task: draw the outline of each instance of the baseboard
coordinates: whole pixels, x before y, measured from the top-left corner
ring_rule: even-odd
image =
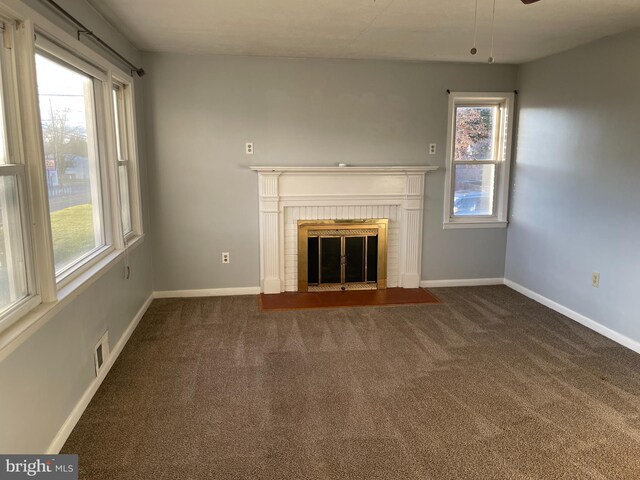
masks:
[[[541,304],[546,306],[596,332],[625,347],[637,353],[640,353],[640,342],[632,339],[595,321],[556,302],[521,285],[508,279],[504,280],[505,285],[530,298]]]
[[[46,453],[49,454],[58,454],[90,402],[126,344],[145,313],[149,307],[154,297],[151,294],[138,311],[116,345],[111,350],[110,354],[100,374],[93,380],[69,415],[49,446]]]
[[[256,295],[261,293],[260,287],[238,287],[236,288],[199,289],[189,290],[157,291],[153,293],[154,298],[176,298],[199,297],[224,296],[249,295]]]
[[[463,279],[441,280],[422,280],[420,283],[420,287],[425,288],[454,287],[486,286],[489,285],[500,285],[504,284],[504,278],[477,278],[475,279]]]

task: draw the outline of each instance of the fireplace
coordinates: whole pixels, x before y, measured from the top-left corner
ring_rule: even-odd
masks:
[[[425,174],[438,168],[434,166],[367,166],[341,167],[321,166],[299,167],[255,166],[250,168],[258,173],[260,277],[261,292],[269,294],[290,291],[309,291],[309,271],[301,273],[302,263],[308,264],[308,257],[299,265],[299,221],[305,221],[327,230],[337,229],[337,225],[354,226],[352,221],[359,221],[361,228],[381,228],[361,222],[384,218],[389,222],[384,228],[386,239],[385,250],[378,249],[377,266],[372,267],[374,260],[367,257],[366,276],[360,266],[349,261],[348,253],[360,247],[354,245],[355,240],[346,240],[354,233],[336,235],[340,240],[328,240],[325,247],[332,247],[333,263],[345,256],[346,265],[350,265],[348,279],[345,265],[344,282],[341,268],[339,279],[335,272],[332,278],[325,277],[342,288],[362,284],[362,288],[378,288],[390,287],[418,288],[421,277],[423,218]],[[356,242],[367,242],[366,247],[371,249],[376,241],[368,233],[354,236],[367,238]],[[356,277],[351,266],[365,282],[348,282]],[[310,250],[308,237],[301,247]],[[377,271],[373,286],[372,271]],[[378,248],[382,237],[378,232]],[[320,255],[320,239],[318,239],[318,255]],[[382,254],[386,255],[386,261],[380,260]],[[318,288],[326,282],[318,281]],[[345,245],[342,249],[343,236]]]
[[[388,219],[363,219],[359,220],[298,220],[298,291],[349,290],[384,289],[387,285],[387,249]]]

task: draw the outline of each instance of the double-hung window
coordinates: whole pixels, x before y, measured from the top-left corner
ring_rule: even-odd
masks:
[[[134,233],[134,225],[132,207],[132,193],[131,189],[132,165],[130,158],[131,145],[130,138],[131,132],[129,114],[129,104],[130,98],[128,94],[129,86],[114,80],[113,83],[112,95],[114,112],[114,125],[116,144],[116,152],[119,188],[122,231],[125,239]]]
[[[447,150],[447,169],[445,191],[444,228],[465,228],[474,227],[487,228],[504,227],[507,223],[507,210],[511,140],[513,120],[512,115],[514,93],[505,94],[451,93],[449,105],[449,124]]]
[[[103,195],[107,192],[103,127],[104,108],[103,95],[104,74],[98,70],[70,54],[42,41],[36,57],[36,67],[47,189],[56,279],[62,281],[107,249],[110,244],[107,204]]]
[[[22,154],[17,112],[19,107],[15,93],[16,89],[15,63],[12,49],[4,42],[13,42],[13,24],[0,19],[2,30],[0,37],[0,326],[6,326],[39,302],[36,292],[33,264],[33,250],[31,240],[27,190],[26,189],[25,167]]]

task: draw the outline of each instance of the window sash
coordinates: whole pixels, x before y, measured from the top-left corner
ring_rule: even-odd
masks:
[[[10,303],[0,309],[0,329],[5,328],[11,323],[13,318],[22,314],[39,303],[33,267],[33,256],[31,246],[31,239],[27,198],[25,178],[25,166],[21,164],[5,164],[0,166],[0,178],[15,178],[16,201],[12,209],[17,209],[17,215],[20,221],[19,242],[17,246],[22,252],[14,252],[19,254],[24,263],[20,266],[20,262],[10,267],[23,269],[25,288],[24,295]]]
[[[499,171],[500,162],[490,162],[486,161],[482,162],[466,161],[468,162],[456,162],[452,170],[452,179],[450,201],[450,210],[452,218],[461,219],[495,219],[497,216],[497,198],[500,170]],[[457,175],[455,166],[459,165],[493,165],[495,166],[493,174],[493,187],[491,191],[491,198],[492,210],[490,214],[480,215],[459,215],[454,212],[455,200],[455,188]]]
[[[129,158],[128,151],[129,148],[127,135],[128,131],[126,105],[124,95],[124,86],[115,82],[113,83],[114,107],[115,132],[116,142],[116,151],[118,162],[127,162]]]
[[[504,115],[504,101],[496,102],[456,102],[454,106],[454,121],[453,142],[455,148],[455,141],[457,137],[457,112],[458,108],[463,107],[471,108],[478,107],[497,107],[497,110],[492,134],[493,150],[493,158],[478,160],[468,160],[458,159],[455,155],[455,149],[454,147],[453,162],[457,164],[460,163],[471,162],[479,164],[486,162],[490,162],[495,163],[503,161],[503,148],[504,140],[502,135]]]

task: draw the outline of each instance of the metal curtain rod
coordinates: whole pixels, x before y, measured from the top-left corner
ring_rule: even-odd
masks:
[[[514,90],[513,92],[516,96],[517,94],[518,96],[519,92],[518,90]],[[451,90],[449,89],[447,89],[446,92],[447,94],[451,94]]]
[[[145,75],[144,69],[138,67],[131,62],[85,26],[78,20],[53,0],[44,0],[49,4],[60,14],[73,23],[79,28],[77,31],[77,37],[79,41],[83,34],[93,38],[96,42],[131,68],[131,76],[135,72],[140,77]]]

